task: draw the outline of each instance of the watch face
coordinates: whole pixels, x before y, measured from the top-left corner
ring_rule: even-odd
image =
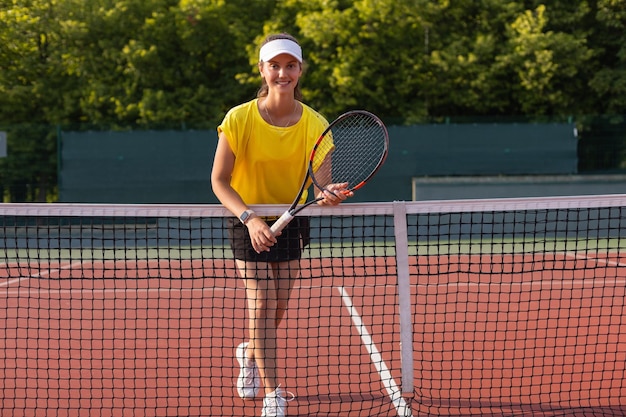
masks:
[[[241,216],[240,219],[244,224],[246,221],[250,216],[250,215],[249,211],[245,211]]]

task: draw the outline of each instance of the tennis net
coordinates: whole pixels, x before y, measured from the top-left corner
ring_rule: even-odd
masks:
[[[296,396],[288,405],[288,415],[333,416],[502,416],[626,415],[626,195],[545,198],[353,204],[306,208],[312,239],[301,260],[301,276],[294,288],[287,313],[278,331],[279,376],[284,388]],[[0,206],[0,360],[0,414],[4,416],[205,416],[260,415],[261,400],[243,401],[236,395],[235,382],[239,370],[235,355],[237,345],[248,338],[245,293],[236,270],[226,232],[228,212],[219,206],[147,205],[4,204]],[[254,209],[263,216],[279,216],[286,207],[260,206]]]

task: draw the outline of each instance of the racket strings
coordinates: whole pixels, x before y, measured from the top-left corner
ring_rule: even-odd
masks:
[[[344,119],[332,128],[332,137],[335,148],[332,154],[332,178],[329,180],[333,183],[347,182],[349,188],[354,188],[371,176],[382,162],[387,151],[387,133],[383,125],[375,118],[367,114],[358,113]]]

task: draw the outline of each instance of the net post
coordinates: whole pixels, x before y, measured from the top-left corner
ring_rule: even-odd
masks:
[[[413,348],[413,329],[411,313],[411,298],[409,264],[408,247],[408,238],[406,212],[406,203],[401,201],[394,201],[393,205],[394,225],[394,231],[396,254],[396,261],[398,293],[399,316],[400,322],[400,343],[402,375],[402,394],[412,396],[414,391]]]

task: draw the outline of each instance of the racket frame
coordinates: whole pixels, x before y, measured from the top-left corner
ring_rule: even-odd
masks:
[[[305,189],[309,187],[309,178],[312,184],[320,190],[332,192],[328,190],[316,180],[313,165],[314,158],[319,146],[331,130],[343,120],[356,114],[362,114],[374,120],[381,128],[384,138],[384,149],[376,166],[366,178],[354,186],[350,187],[346,192],[353,192],[363,187],[379,170],[385,161],[388,153],[389,145],[389,137],[387,129],[381,119],[372,113],[364,110],[353,110],[342,114],[333,121],[322,133],[317,140],[311,152],[308,163],[307,171],[297,196],[289,208],[272,224],[271,229],[272,233],[276,235],[301,211],[305,208],[324,199],[324,196],[317,197],[298,206],[298,203]]]

